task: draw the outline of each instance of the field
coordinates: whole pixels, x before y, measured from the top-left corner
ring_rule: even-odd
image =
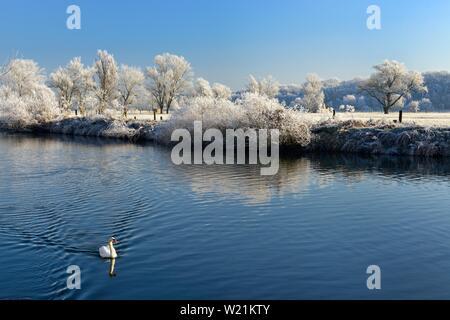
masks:
[[[446,113],[430,112],[431,113],[421,112],[416,113],[408,112],[403,112],[403,124],[419,125],[429,127],[450,127],[450,112]],[[366,121],[371,119],[374,120],[383,120],[392,124],[395,120],[398,120],[399,114],[398,112],[393,112],[387,115],[386,115],[381,112],[368,112],[342,113],[338,112],[336,115],[336,120],[362,120]],[[128,116],[129,119],[134,119],[135,116],[137,120],[153,120],[154,118],[152,112],[145,111],[141,112],[130,112]],[[319,114],[311,114],[309,113],[304,116],[312,122],[315,123],[327,120],[331,118],[331,113]],[[170,114],[162,114],[157,113],[157,121],[160,121],[161,115],[164,121],[169,118]],[[120,112],[117,112],[116,116],[119,117],[121,116]]]
[[[403,124],[410,125],[417,125],[429,127],[450,127],[450,113],[439,113],[435,112],[431,113],[420,112],[416,113],[408,112],[403,112]],[[381,112],[357,112],[353,113],[336,113],[336,120],[362,120],[366,121],[371,119],[374,120],[383,120],[392,123],[399,118],[399,112],[393,112],[387,115],[386,115]],[[308,117],[318,122],[328,119],[330,115],[316,114],[308,114]]]

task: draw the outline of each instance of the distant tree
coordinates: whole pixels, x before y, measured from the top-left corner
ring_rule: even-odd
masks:
[[[213,92],[209,82],[203,78],[198,78],[195,82],[194,88],[197,96],[208,97],[213,97]]]
[[[351,105],[340,105],[339,110],[343,112],[351,113],[355,112],[355,107]]]
[[[369,79],[365,81],[360,85],[360,89],[367,94],[378,101],[378,102],[383,108],[385,114],[388,114],[390,109],[401,101],[406,98],[410,98],[412,92],[425,92],[426,89],[422,75],[418,72],[412,71],[408,71],[404,65],[396,61],[385,60],[382,64],[374,66],[376,72],[371,75]]]
[[[280,86],[278,82],[271,76],[270,75],[260,80],[257,80],[253,75],[249,75],[249,82],[247,86],[247,91],[251,93],[259,94],[259,95],[268,97],[269,98],[274,98],[278,95]]]
[[[165,108],[167,113],[169,112],[170,108],[177,98],[185,92],[190,83],[190,79],[191,65],[182,57],[166,53],[161,55],[157,55],[154,60],[155,66],[147,69],[146,75],[149,80],[148,90],[149,90],[161,112],[161,114]]]
[[[349,105],[355,105],[356,103],[356,97],[353,95],[349,94],[345,96],[344,96],[343,100],[344,104]]]
[[[429,98],[423,98],[420,102],[420,106],[422,111],[424,111],[429,112],[433,110],[433,104]]]
[[[322,88],[322,83],[319,77],[315,74],[309,74],[306,79],[306,82],[303,87],[304,95],[302,99],[302,104],[305,110],[309,112],[316,113],[323,112],[326,108],[324,99],[325,97]]]
[[[230,99],[232,94],[232,90],[227,86],[219,83],[214,83],[212,87],[213,96],[218,99],[224,99],[228,100]]]
[[[420,111],[420,102],[416,100],[414,100],[409,103],[409,109],[411,112],[415,112],[415,113]]]
[[[98,102],[98,113],[103,114],[107,107],[114,105],[114,102],[116,102],[119,95],[117,89],[119,76],[118,75],[118,69],[115,61],[113,56],[106,51],[99,50],[97,53],[98,58],[95,63],[95,94],[97,98]]]
[[[129,105],[135,102],[137,99],[139,91],[143,84],[145,79],[145,76],[139,68],[132,67],[125,65],[121,65],[119,73],[119,79],[118,88],[120,95],[120,101],[123,108],[123,113],[126,118],[128,111]]]
[[[211,86],[209,82],[206,80],[202,78],[198,78],[195,83],[195,91],[197,96],[204,97],[210,97],[218,99],[230,99],[231,97],[232,92],[230,88],[224,85],[219,83],[215,83]]]

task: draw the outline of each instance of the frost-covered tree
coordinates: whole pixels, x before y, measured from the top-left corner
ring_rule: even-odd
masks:
[[[420,102],[416,100],[414,100],[409,103],[409,109],[411,112],[415,112],[416,113],[420,111]]]
[[[38,64],[34,60],[18,59],[14,59],[9,62],[6,68],[9,71],[3,76],[2,82],[13,90],[20,97],[25,95],[30,94],[37,88],[35,87],[43,84],[45,79],[44,74],[44,70],[40,68]]]
[[[249,75],[249,82],[247,85],[247,91],[251,93],[259,94],[259,95],[268,97],[269,98],[274,98],[278,95],[280,86],[278,82],[271,76],[270,75],[260,80],[257,80],[253,75]]]
[[[363,82],[360,86],[360,89],[378,102],[383,108],[384,113],[388,114],[390,109],[404,99],[411,97],[411,93],[416,92],[424,92],[428,89],[426,89],[422,75],[418,72],[412,71],[408,71],[404,64],[394,61],[385,60],[382,64],[374,66],[375,71],[368,80]]]
[[[147,69],[146,75],[149,81],[148,88],[156,103],[161,112],[161,114],[165,108],[168,114],[170,108],[177,98],[185,92],[190,83],[190,77],[191,67],[188,61],[183,57],[166,53],[165,54],[157,55],[154,60],[155,66],[148,68]]]
[[[195,93],[197,96],[204,97],[213,97],[213,92],[209,82],[206,79],[202,78],[198,78],[195,82],[194,87]]]
[[[42,122],[50,120],[58,115],[59,111],[54,93],[45,84],[45,78],[43,74],[43,69],[40,68],[37,63],[31,60],[15,59],[10,61],[7,67],[9,71],[0,79],[0,118],[10,124],[19,124],[35,122]]]
[[[7,65],[0,65],[0,78],[4,76],[8,73],[9,69],[8,68],[9,64],[5,64]]]
[[[72,104],[72,100],[74,95],[74,83],[73,79],[70,74],[68,68],[59,67],[56,71],[50,74],[49,86],[55,89],[57,94],[60,108],[65,111],[69,110]]]
[[[96,82],[95,89],[95,94],[97,98],[98,102],[98,113],[102,115],[108,106],[113,106],[119,96],[117,88],[119,79],[118,70],[114,57],[106,51],[100,50],[96,53],[98,57],[95,63],[95,78]]]
[[[76,57],[70,61],[66,67],[59,67],[55,72],[50,75],[49,85],[55,89],[58,97],[59,103],[61,109],[67,111],[73,106],[80,110],[81,115],[86,113],[86,101],[90,98],[92,98],[91,94],[95,84],[93,77],[94,72],[93,68],[85,68],[81,61],[81,57]]]
[[[230,99],[232,94],[232,90],[227,86],[219,83],[214,83],[212,87],[213,96],[218,99],[224,99],[228,100]]]
[[[343,100],[344,104],[349,105],[355,105],[356,103],[356,97],[353,95],[349,94],[349,95],[344,96]]]
[[[428,112],[433,110],[433,104],[429,98],[423,98],[420,102],[420,107],[422,111],[424,111]]]
[[[145,78],[144,74],[139,68],[123,65],[120,67],[118,88],[120,95],[120,102],[123,108],[123,113],[126,118],[128,110],[129,105],[136,102],[140,89],[143,85]]]
[[[306,81],[303,87],[304,95],[302,99],[302,104],[304,108],[309,112],[316,113],[322,112],[326,109],[324,100],[325,98],[324,93],[322,87],[322,83],[319,77],[315,74],[308,74],[306,80]]]
[[[93,78],[95,72],[95,68],[91,67],[85,67],[81,61],[81,57],[76,57],[69,62],[68,69],[73,81],[74,87],[74,103],[75,105],[82,115],[85,115],[87,110],[87,105],[92,105],[94,100],[93,96],[95,87],[95,82]]]
[[[195,86],[194,87],[196,95],[200,97],[207,97],[219,99],[225,99],[227,100],[231,98],[231,89],[225,85],[220,83],[215,83],[211,86],[208,81],[202,78],[198,78],[195,82]]]

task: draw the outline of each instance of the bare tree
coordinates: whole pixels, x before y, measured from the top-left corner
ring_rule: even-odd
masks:
[[[165,108],[167,113],[168,113],[173,103],[179,96],[185,92],[190,82],[190,76],[191,66],[183,57],[166,53],[161,55],[157,55],[154,60],[155,66],[147,69],[146,75],[149,80],[148,89],[162,113]]]
[[[419,72],[412,71],[408,71],[404,65],[396,61],[385,60],[382,64],[374,66],[376,72],[371,75],[369,79],[360,85],[360,90],[373,98],[380,103],[383,108],[384,113],[388,114],[391,108],[403,102],[403,99],[410,98],[412,92],[426,92],[427,88],[424,84],[424,80],[422,76]]]

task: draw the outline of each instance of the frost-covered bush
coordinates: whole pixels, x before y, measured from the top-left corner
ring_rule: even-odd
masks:
[[[276,99],[271,99],[266,96],[252,93],[246,93],[234,103],[226,99],[220,99],[209,97],[195,97],[185,100],[185,104],[173,113],[171,118],[166,122],[160,124],[156,129],[156,139],[161,142],[168,144],[173,130],[181,128],[187,129],[192,132],[194,121],[202,121],[202,126],[204,130],[211,128],[216,128],[223,132],[227,129],[280,129],[280,143],[286,145],[294,144],[299,145],[306,145],[310,140],[310,131],[308,122],[304,119],[303,114],[294,110],[288,110],[281,105]]]
[[[60,113],[54,93],[46,86],[35,87],[35,91],[24,96],[20,96],[9,88],[5,87],[0,88],[0,120],[7,123],[12,126],[16,127],[28,124],[44,122],[51,120],[57,117]]]
[[[10,62],[8,68],[9,72],[1,79],[0,96],[0,120],[10,126],[15,127],[23,127],[24,125],[49,121],[57,117],[60,113],[55,95],[45,84],[45,79],[39,66],[33,60],[27,60],[17,59]]]

